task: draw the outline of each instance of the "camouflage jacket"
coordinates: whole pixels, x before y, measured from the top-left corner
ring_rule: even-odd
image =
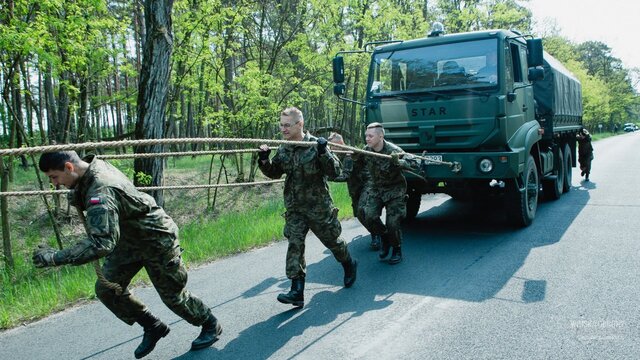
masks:
[[[343,166],[342,173],[338,176],[334,178],[330,178],[329,180],[335,182],[346,182],[347,184],[349,193],[351,197],[358,197],[364,187],[367,180],[367,170],[362,161],[357,161],[363,154],[355,153],[353,154],[347,154],[340,159]]]
[[[278,179],[286,174],[284,190],[284,202],[287,210],[302,211],[310,211],[314,208],[324,208],[331,207],[333,203],[328,189],[327,178],[337,178],[341,172],[341,163],[333,152],[328,147],[325,154],[318,155],[316,146],[298,146],[285,144],[280,146],[270,161],[263,163],[259,160],[259,167],[263,174],[272,179]],[[317,138],[306,133],[302,141],[316,142]]]
[[[367,170],[367,181],[365,187],[369,193],[386,198],[391,198],[400,196],[404,196],[407,186],[406,180],[403,174],[403,169],[413,169],[419,165],[411,154],[406,153],[398,146],[385,140],[382,148],[378,153],[390,155],[395,153],[402,154],[402,159],[399,159],[399,164],[394,164],[390,159],[368,155],[364,155],[359,158],[360,166]],[[375,152],[371,147],[365,145],[364,150]]]
[[[583,135],[577,137],[578,143],[578,153],[580,158],[582,158],[586,159],[593,156],[593,151],[592,140],[591,135]]]
[[[70,203],[86,213],[87,238],[70,247],[57,252],[55,262],[61,264],[70,263],[76,265],[88,262],[110,254],[119,243],[127,243],[131,248],[143,251],[153,249],[170,249],[174,244],[178,231],[177,226],[161,207],[157,205],[153,197],[136,189],[131,181],[119,170],[105,161],[90,156],[84,159],[91,164],[86,172],[79,180],[69,197]]]

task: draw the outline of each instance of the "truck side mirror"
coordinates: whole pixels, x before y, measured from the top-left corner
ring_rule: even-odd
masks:
[[[543,66],[543,50],[542,39],[538,38],[532,39],[527,39],[527,47],[528,51],[527,56],[528,66],[531,67]]]
[[[337,84],[344,83],[345,79],[344,72],[344,60],[342,56],[335,56],[333,59],[332,63],[333,67],[333,81]],[[334,91],[335,93],[335,88]]]
[[[528,80],[534,82],[532,81],[537,81],[545,79],[544,78],[544,69],[541,67],[532,67],[528,69]]]
[[[340,84],[335,84],[333,89],[334,95],[339,96],[339,97],[344,96],[344,95],[346,91],[346,87],[344,83],[338,83]]]

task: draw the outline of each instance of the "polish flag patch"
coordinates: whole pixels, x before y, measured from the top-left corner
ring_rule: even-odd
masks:
[[[102,203],[101,202],[101,198],[99,197],[91,197],[90,200],[90,204],[94,205]]]

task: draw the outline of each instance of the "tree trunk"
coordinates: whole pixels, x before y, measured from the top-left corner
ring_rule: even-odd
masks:
[[[24,116],[23,111],[22,90],[20,84],[20,79],[19,64],[16,60],[14,70],[12,73],[14,78],[11,82],[11,95],[12,95],[10,112],[13,116],[15,124],[14,131],[15,131],[16,147],[22,147],[27,139],[24,139],[23,132],[18,129],[24,129]],[[22,168],[26,169],[29,166],[25,156],[21,154],[20,159]]]
[[[14,262],[12,254],[12,248],[10,232],[10,227],[8,207],[8,201],[7,197],[3,196],[0,199],[0,211],[2,228],[3,246],[4,261],[7,268],[12,269],[14,268]],[[4,160],[2,156],[0,156],[0,191],[5,193],[8,189],[8,184],[9,180],[8,176],[8,172],[4,165]]]
[[[78,80],[80,93],[79,92],[80,100],[79,117],[78,121],[77,130],[77,142],[81,143],[89,141],[89,137],[87,133],[88,123],[89,89],[89,79],[85,74],[81,74]]]
[[[37,112],[38,126],[40,133],[41,145],[46,145],[47,139],[45,130],[44,125],[44,115],[45,99],[43,95],[44,93],[42,79],[42,72],[38,70],[38,103],[39,103]]]
[[[144,9],[147,34],[144,44],[144,57],[140,74],[138,101],[138,117],[136,125],[136,139],[163,139],[164,122],[170,71],[170,62],[173,42],[171,15],[173,0],[145,0]],[[134,169],[136,174],[142,173],[151,176],[151,186],[162,186],[163,172],[163,162],[161,158],[136,158],[134,162]],[[135,153],[152,153],[162,152],[163,145],[153,145],[151,146],[139,146],[135,148]],[[150,192],[161,207],[164,201],[162,190]],[[140,185],[138,176],[135,177],[136,185]]]
[[[57,119],[56,102],[54,94],[54,87],[52,78],[52,74],[53,70],[50,64],[47,67],[44,78],[44,84],[47,114],[47,125],[49,142],[57,141],[59,136],[57,123]]]
[[[126,110],[126,114],[125,133],[130,132],[132,127],[133,121],[132,117],[134,113],[134,111],[131,104],[128,100],[128,94],[125,100]],[[127,70],[124,73],[124,85],[125,93],[129,94],[128,93],[130,89],[130,83],[129,76]],[[124,54],[125,63],[129,62],[126,55],[127,54],[126,41],[126,37],[122,37],[121,43],[122,49],[122,54]]]
[[[140,73],[142,65],[142,50],[146,37],[146,29],[142,10],[140,6],[141,1],[135,1],[134,12],[134,34],[136,58],[136,71]]]
[[[61,143],[67,143],[70,137],[69,131],[70,127],[69,120],[70,119],[69,112],[69,98],[68,85],[71,81],[70,76],[68,71],[63,71],[60,77],[57,115],[58,115],[58,119],[56,128],[58,129],[56,140]]]
[[[94,137],[96,141],[101,141],[102,137],[101,114],[101,110],[97,107],[95,106],[91,108],[93,108],[94,126],[95,137]],[[93,93],[95,96],[99,95],[98,83],[94,81],[93,86]]]
[[[120,136],[125,133],[123,123],[123,119],[121,102],[120,97],[120,76],[118,54],[116,47],[116,40],[114,35],[112,39],[112,48],[114,55],[113,61],[114,69],[113,99],[115,99],[116,125],[115,136]]]
[[[31,96],[28,94],[32,93],[30,81],[30,76],[29,69],[25,63],[21,61],[20,65],[21,75],[22,73],[23,86],[25,93],[25,101],[24,103],[28,136],[32,139],[34,134],[33,125],[33,105],[31,101]]]

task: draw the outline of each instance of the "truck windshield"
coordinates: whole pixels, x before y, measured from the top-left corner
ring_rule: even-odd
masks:
[[[496,86],[498,82],[497,60],[498,48],[497,38],[480,40],[443,44],[378,53],[374,54],[372,69],[373,75],[370,79],[369,89],[371,94],[375,96],[387,96],[402,93],[437,91],[476,88],[484,88]]]

